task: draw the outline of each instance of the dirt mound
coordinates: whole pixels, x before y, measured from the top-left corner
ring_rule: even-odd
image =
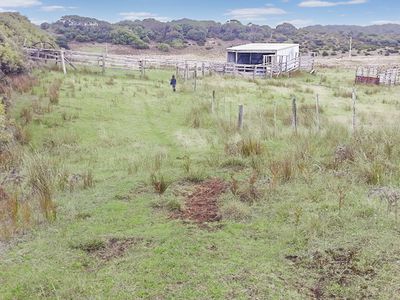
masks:
[[[215,222],[221,220],[221,215],[220,215],[217,203],[218,197],[223,193],[224,193],[228,186],[223,180],[219,179],[212,179],[203,182],[196,187],[194,191],[187,197],[186,202],[185,209],[182,213],[181,217],[191,220],[197,223]]]
[[[285,258],[293,263],[296,268],[306,270],[308,275],[311,271],[316,274],[314,285],[309,287],[309,296],[315,299],[337,298],[341,296],[332,294],[333,291],[327,292],[328,287],[333,284],[343,287],[351,285],[357,278],[361,278],[367,281],[372,279],[377,274],[373,266],[363,267],[359,262],[359,249],[348,249],[338,248],[336,249],[328,249],[324,251],[319,251],[315,252],[310,256],[302,256],[288,255]],[[364,286],[360,292],[364,296],[369,297],[367,287]],[[302,282],[298,282],[299,286],[303,286]]]

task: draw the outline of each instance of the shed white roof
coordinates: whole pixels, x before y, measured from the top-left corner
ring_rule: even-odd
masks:
[[[252,43],[250,44],[246,44],[233,47],[227,48],[228,51],[261,51],[259,52],[268,51],[277,51],[285,49],[299,46],[299,44],[278,43]]]

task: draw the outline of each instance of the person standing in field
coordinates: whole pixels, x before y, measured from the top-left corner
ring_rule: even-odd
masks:
[[[174,74],[173,76],[172,74],[172,77],[170,81],[170,85],[172,86],[174,92],[176,92],[176,87],[177,81]]]

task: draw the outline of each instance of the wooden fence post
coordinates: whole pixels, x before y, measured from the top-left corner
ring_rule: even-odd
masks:
[[[353,134],[356,130],[356,93],[355,88],[353,88],[352,95],[352,126]]]
[[[215,111],[215,90],[213,90],[212,93],[211,107],[211,111],[214,115]]]
[[[275,100],[274,102],[274,112],[273,116],[274,120],[273,119],[274,125],[274,131],[276,135],[277,123],[277,104]]]
[[[296,97],[293,97],[292,102],[292,124],[293,130],[294,130],[296,134],[297,132],[297,112]]]
[[[317,93],[316,98],[316,122],[317,130],[319,133],[320,129],[320,117],[319,100],[319,96]]]
[[[205,77],[205,64],[203,61],[202,66],[202,77]]]
[[[185,61],[185,65],[184,80],[187,81],[189,76],[188,72],[189,74],[189,70],[188,66],[187,61]]]
[[[67,74],[65,62],[64,51],[62,50],[61,49],[60,54],[62,68],[64,75]]]
[[[144,76],[144,65],[143,60],[140,60],[139,63],[141,75],[141,78],[145,77]]]
[[[102,58],[102,73],[104,76],[105,72],[105,56],[103,53]]]
[[[243,121],[244,109],[243,104],[240,104],[238,108],[239,108],[238,115],[238,129],[241,130],[243,129]]]
[[[194,79],[194,84],[193,82],[194,91],[196,91],[197,87],[197,63],[195,66],[194,75],[193,73]]]

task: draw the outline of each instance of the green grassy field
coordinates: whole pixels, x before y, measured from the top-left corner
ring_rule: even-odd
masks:
[[[400,152],[397,119],[399,115],[399,88],[357,87],[357,133],[351,133],[351,95],[354,72],[335,69],[320,69],[317,75],[306,74],[271,80],[255,80],[209,77],[197,81],[197,90],[193,91],[192,82],[178,84],[178,93],[173,93],[168,85],[169,72],[151,71],[145,80],[131,74],[107,72],[105,76],[88,72],[70,73],[64,78],[59,72],[37,71],[38,83],[32,92],[14,95],[13,115],[30,137],[29,144],[22,147],[20,156],[23,178],[30,178],[31,160],[51,170],[54,191],[50,200],[55,204],[56,218],[44,218],[37,207],[35,197],[26,197],[33,209],[31,226],[8,240],[10,246],[0,254],[0,299],[284,299],[398,299],[400,290],[400,228],[396,216],[397,200],[378,190],[376,194],[384,197],[367,197],[377,187],[398,187]],[[217,177],[226,183],[226,191],[217,198],[221,221],[200,224],[179,217],[186,208],[188,197],[203,183]],[[294,134],[291,125],[291,100],[295,95],[300,115],[298,133]],[[57,78],[61,80],[59,100],[49,104],[48,89]],[[240,132],[236,129],[237,107],[241,102],[245,106],[244,129]],[[316,130],[314,105],[317,92],[321,103],[321,131]],[[216,90],[216,104],[212,113],[211,104],[212,90]],[[167,187],[163,194],[155,191],[164,181]],[[32,179],[24,184],[16,189],[29,190]]]

